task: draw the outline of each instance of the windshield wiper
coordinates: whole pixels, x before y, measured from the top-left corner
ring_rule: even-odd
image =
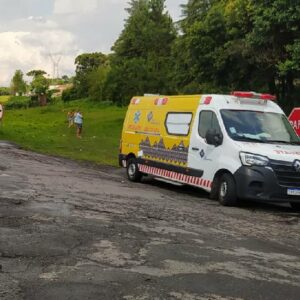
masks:
[[[244,136],[236,136],[235,135],[234,140],[241,141],[255,142],[260,143],[265,143],[268,141],[266,140],[262,140],[254,138],[252,138]]]

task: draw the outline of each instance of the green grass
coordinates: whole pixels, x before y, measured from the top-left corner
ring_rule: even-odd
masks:
[[[0,132],[0,139],[12,141],[27,149],[33,150],[38,152],[66,157],[74,159],[91,161],[102,164],[113,165],[117,165],[118,161],[119,142],[126,109],[113,106],[107,106],[86,101],[75,101],[65,105],[61,103],[42,108],[36,108],[13,110],[6,111]],[[75,127],[68,129],[67,118],[67,112],[80,107],[84,117],[84,121],[82,139],[76,138]]]
[[[7,95],[9,96],[4,95],[6,96],[0,96],[0,103],[2,103],[2,104],[6,102],[10,99],[11,96]]]

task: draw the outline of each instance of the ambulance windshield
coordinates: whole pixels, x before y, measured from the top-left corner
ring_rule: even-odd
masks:
[[[300,140],[287,119],[283,114],[263,112],[238,110],[221,110],[222,117],[227,133],[233,140],[266,143],[277,143],[300,144]]]

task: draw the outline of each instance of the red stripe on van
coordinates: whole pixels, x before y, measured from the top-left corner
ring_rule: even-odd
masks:
[[[150,174],[156,176],[164,177],[189,184],[202,187],[211,188],[213,183],[212,181],[197,177],[193,176],[186,175],[184,174],[153,167],[145,165],[139,164],[138,163],[138,168],[141,172]]]

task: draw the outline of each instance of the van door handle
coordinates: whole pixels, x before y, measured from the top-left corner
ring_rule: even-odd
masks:
[[[195,151],[199,151],[201,149],[194,147],[192,147],[192,150]]]

